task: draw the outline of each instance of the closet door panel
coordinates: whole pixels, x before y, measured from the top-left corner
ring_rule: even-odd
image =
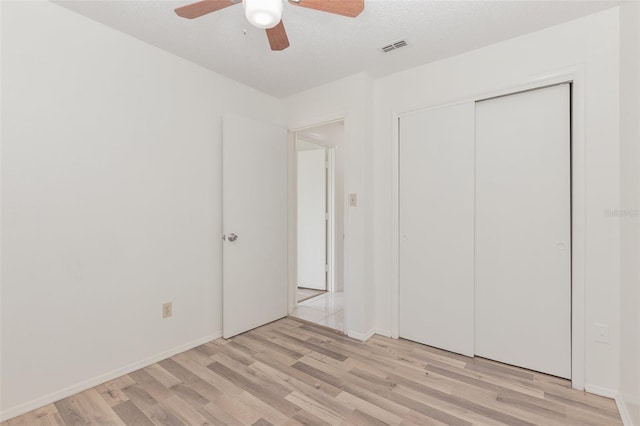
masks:
[[[400,337],[466,355],[473,356],[473,291],[474,157],[474,103],[469,103],[438,109],[419,112],[400,118],[399,191],[399,327]]]
[[[570,137],[570,85],[564,84],[476,103],[476,158],[475,320],[476,355],[566,378],[571,376],[571,282]]]

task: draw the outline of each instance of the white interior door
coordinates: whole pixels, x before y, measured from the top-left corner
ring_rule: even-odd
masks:
[[[298,152],[298,208],[297,217],[298,230],[297,234],[298,238],[298,286],[311,289],[326,290],[327,240],[327,195],[326,150],[318,145],[318,149],[303,150]]]
[[[475,353],[484,357],[566,378],[571,377],[571,338],[570,129],[570,86],[565,84],[479,102],[476,107],[476,291]]]
[[[287,130],[271,125],[236,116],[224,116],[223,124],[223,231],[226,238],[223,243],[223,336],[227,338],[283,317],[287,314]]]
[[[473,294],[474,170],[474,103],[465,104],[416,113],[400,118],[399,213],[400,228],[399,255],[399,333],[401,337],[473,357]]]

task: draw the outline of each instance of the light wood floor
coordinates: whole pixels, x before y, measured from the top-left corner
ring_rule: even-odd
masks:
[[[329,329],[287,318],[227,340],[217,340],[12,420],[7,425],[206,425],[213,424],[236,425],[339,425],[437,425],[441,424],[464,425],[619,425],[621,421],[613,401],[571,389],[568,381],[486,360],[461,356],[411,342],[375,336],[366,343],[357,342]]]
[[[301,302],[317,296],[327,292],[324,290],[318,290],[299,287],[297,289],[297,302]]]

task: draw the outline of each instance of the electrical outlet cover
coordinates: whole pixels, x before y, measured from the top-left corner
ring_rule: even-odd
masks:
[[[168,318],[172,316],[172,302],[167,302],[162,305],[162,318],[164,319]]]

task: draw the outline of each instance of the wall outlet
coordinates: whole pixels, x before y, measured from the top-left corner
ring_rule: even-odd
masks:
[[[351,207],[356,207],[357,205],[357,194],[355,193],[351,193],[349,196],[349,203]]]
[[[168,318],[172,316],[172,302],[167,302],[162,305],[162,318],[164,319]]]
[[[595,324],[595,336],[594,340],[597,342],[608,344],[609,342],[609,333],[608,326],[604,324]]]

